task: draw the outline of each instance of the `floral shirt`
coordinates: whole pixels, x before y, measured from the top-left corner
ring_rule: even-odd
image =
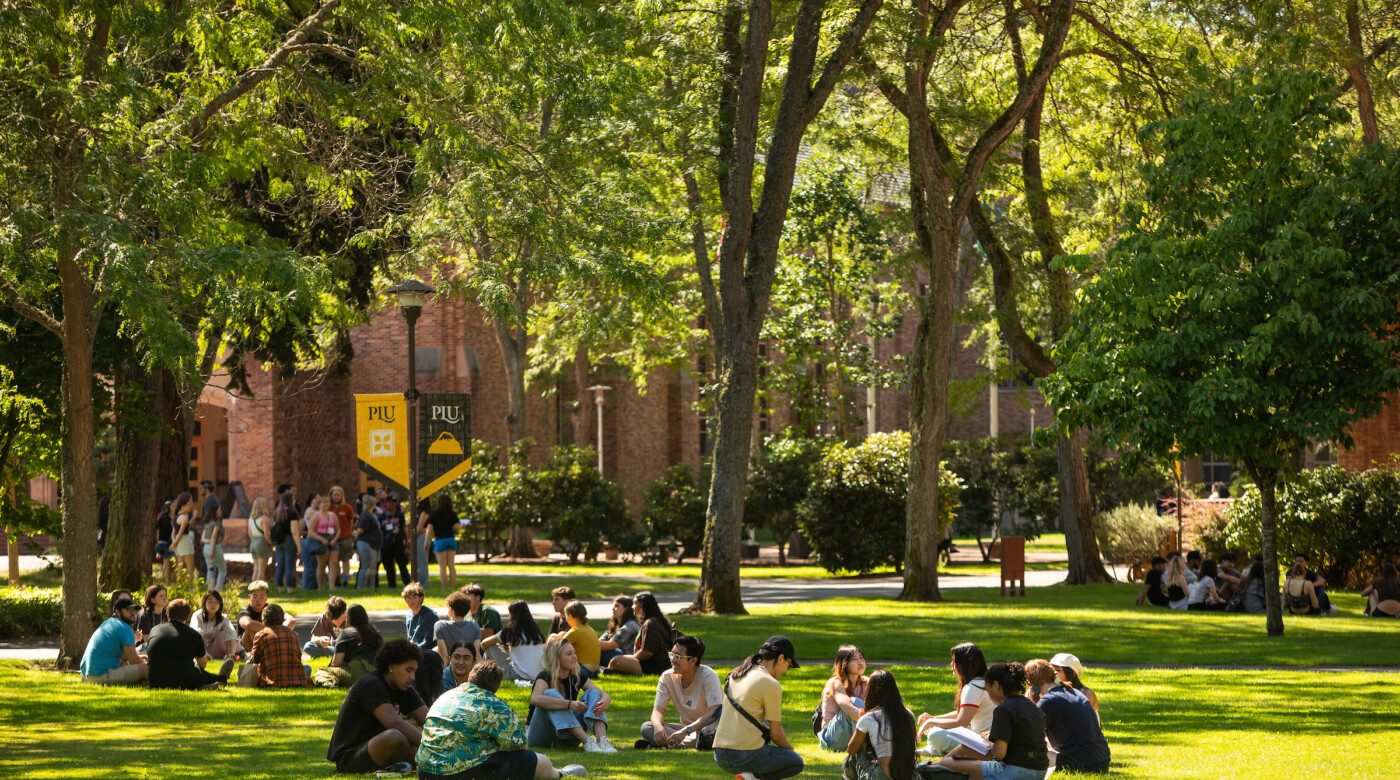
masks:
[[[463,772],[478,765],[497,752],[521,750],[526,747],[526,735],[515,714],[506,703],[493,694],[471,683],[465,683],[443,694],[431,707],[422,730],[422,740],[416,757],[419,770],[438,775],[451,775]]]

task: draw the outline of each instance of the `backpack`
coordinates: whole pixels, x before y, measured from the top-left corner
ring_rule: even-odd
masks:
[[[277,520],[269,531],[269,535],[273,544],[280,544],[287,539],[290,532],[290,525],[288,521],[287,514],[285,510],[279,508],[277,515]]]

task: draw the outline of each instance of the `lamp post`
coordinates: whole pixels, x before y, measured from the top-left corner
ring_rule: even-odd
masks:
[[[418,582],[420,575],[417,532],[417,417],[416,406],[419,395],[416,386],[416,360],[415,327],[422,310],[426,295],[436,291],[417,279],[409,279],[389,289],[385,293],[395,295],[407,324],[408,376],[408,389],[405,394],[408,415],[407,426],[409,441],[409,508],[406,519],[409,540],[413,553],[411,563],[411,573],[414,580]]]
[[[613,389],[609,386],[595,385],[587,389],[595,393],[595,402],[597,413],[597,439],[598,471],[601,476],[604,472],[603,439],[603,407],[604,401],[603,392]]]

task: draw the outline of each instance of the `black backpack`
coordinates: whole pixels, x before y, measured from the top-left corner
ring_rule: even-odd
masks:
[[[290,524],[288,521],[288,514],[284,509],[279,509],[276,521],[270,530],[269,535],[273,544],[280,544],[287,539],[290,533]]]

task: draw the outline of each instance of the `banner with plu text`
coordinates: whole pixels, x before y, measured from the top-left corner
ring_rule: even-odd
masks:
[[[419,399],[418,464],[420,486],[418,492],[419,500],[427,498],[465,474],[471,468],[470,412],[471,394],[454,393],[450,394],[422,394]]]
[[[407,403],[402,393],[356,394],[357,451],[359,466],[369,479],[380,482],[388,490],[397,491],[403,501],[407,501],[410,470]]]

